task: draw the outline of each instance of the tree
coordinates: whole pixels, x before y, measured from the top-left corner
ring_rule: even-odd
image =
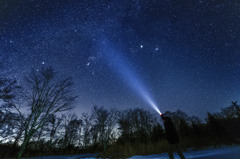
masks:
[[[11,110],[8,101],[14,99],[16,93],[16,89],[17,91],[19,87],[20,88],[17,84],[15,80],[7,79],[9,78],[4,78],[3,75],[0,75],[0,137],[5,141],[12,140],[14,137],[14,129],[18,120],[17,119],[17,114],[10,111]]]
[[[14,117],[12,121],[11,122],[13,123],[14,131],[14,138],[13,147],[16,147],[18,145],[19,139],[20,141],[23,134],[24,130],[24,126],[21,121],[22,117],[17,113],[14,113]]]
[[[15,135],[14,130],[15,123],[14,121],[16,120],[16,116],[17,114],[9,112],[10,111],[4,112],[0,110],[0,143],[3,142],[5,142],[13,140]]]
[[[134,133],[136,138],[138,142],[145,143],[148,141],[149,141],[150,135],[152,131],[154,124],[155,126],[156,121],[155,117],[148,111],[143,109],[135,108],[137,109],[134,109],[131,116],[132,116],[133,127],[135,132]]]
[[[163,139],[164,134],[164,130],[160,124],[159,123],[153,127],[153,130],[151,135],[151,139],[153,143],[155,143],[162,139]]]
[[[82,132],[83,136],[82,143],[83,141],[83,147],[86,149],[90,144],[91,139],[90,135],[92,127],[93,123],[92,125],[92,120],[91,116],[87,113],[83,113],[82,115],[82,119],[81,117],[83,124],[82,126],[83,128]]]
[[[25,90],[19,98],[21,102],[11,101],[11,104],[15,109],[22,117],[22,122],[24,126],[24,137],[18,153],[16,158],[20,159],[28,143],[34,134],[46,124],[52,114],[56,114],[60,112],[68,110],[72,108],[71,104],[76,97],[72,95],[71,89],[70,89],[72,85],[71,78],[64,78],[66,79],[57,78],[55,71],[50,67],[46,68],[42,68],[41,71],[37,72],[33,70],[26,78]],[[28,111],[25,116],[26,116],[26,120],[23,120],[24,115],[22,110],[20,109],[26,105],[28,109]]]
[[[133,132],[133,122],[131,121],[132,119],[131,120],[132,114],[132,110],[125,110],[121,112],[120,115],[119,119],[118,120],[119,129],[121,134],[121,140],[123,140],[123,144],[124,143],[129,140],[130,136]]]
[[[2,102],[5,102],[9,100],[14,98],[15,96],[14,91],[17,87],[18,88],[20,87],[16,85],[16,81],[14,80],[6,79],[2,77],[0,77],[0,100],[2,100]],[[3,110],[3,107],[2,108]]]
[[[218,137],[223,135],[225,133],[225,129],[223,127],[220,123],[221,118],[218,118],[219,115],[215,114],[210,114],[212,113],[207,112],[207,119],[206,119],[208,127],[209,127],[211,132],[213,136],[216,136],[217,134]]]
[[[107,148],[107,147],[110,143],[110,142],[113,138],[112,139],[113,134],[113,130],[117,122],[117,113],[119,113],[115,110],[108,111],[102,107],[100,107],[94,106],[92,113],[92,116],[94,123],[92,130],[93,134],[93,139],[96,143],[97,140],[101,145],[103,147],[103,151],[105,152]]]
[[[121,133],[121,137],[120,139],[125,143],[126,141],[135,142],[147,142],[151,135],[154,125],[156,125],[156,119],[150,112],[143,109],[135,108],[137,109],[131,110],[126,110],[121,113],[118,121],[119,127],[119,129]]]
[[[57,139],[56,138],[57,133],[58,131],[62,126],[63,116],[59,117],[58,118],[55,114],[51,114],[49,118],[48,130],[49,134],[49,147],[51,152],[51,150],[55,145],[53,144],[55,144]]]
[[[232,102],[232,105],[225,108],[222,108],[221,112],[223,116],[224,117],[228,119],[240,118],[240,106],[236,104],[238,103],[236,102]]]
[[[47,136],[47,128],[49,120],[48,122],[47,120],[46,124],[45,124],[40,128],[36,131],[32,138],[33,146],[32,144],[32,149],[36,150],[37,151],[41,150],[42,152],[43,150],[44,138],[48,137]]]
[[[77,119],[77,116],[75,114],[71,114],[67,116],[69,117],[68,120],[66,116],[65,120],[66,119],[65,127],[64,142],[65,147],[70,146],[76,145],[79,144],[80,137],[81,133],[82,120],[81,119]]]
[[[200,135],[202,133],[200,127],[201,129],[202,123],[202,122],[198,117],[194,116],[192,116],[191,118],[190,116],[191,126],[192,131],[191,134],[193,136]]]

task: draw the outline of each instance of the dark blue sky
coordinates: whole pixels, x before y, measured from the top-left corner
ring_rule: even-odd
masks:
[[[123,63],[110,58],[117,52],[122,56],[145,84],[163,112],[168,110],[173,111],[180,109],[191,115],[196,115],[200,117],[205,117],[207,111],[214,112],[223,107],[230,105],[232,101],[239,101],[240,95],[240,2],[236,0],[215,1],[205,0],[185,1],[173,0],[154,0],[150,1],[144,0],[74,0],[21,0],[2,0],[0,4],[0,59],[4,66],[6,73],[22,82],[21,77],[33,68],[37,70],[44,65],[52,65],[60,74],[73,76],[75,83],[74,90],[79,97],[76,104],[76,112],[88,111],[95,105],[117,108],[121,109],[139,107],[151,110],[135,92],[130,89],[126,81],[116,73],[117,71],[113,63]],[[106,51],[100,47],[103,38],[108,39],[108,45],[112,48]],[[102,57],[102,52],[107,52]]]

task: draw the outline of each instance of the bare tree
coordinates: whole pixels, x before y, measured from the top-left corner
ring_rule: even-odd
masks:
[[[228,119],[230,119],[239,118],[240,116],[240,106],[236,104],[238,103],[236,102],[232,102],[232,105],[224,108],[222,108],[221,113],[223,116],[224,117]]]
[[[10,99],[13,99],[15,97],[15,93],[14,92],[16,88],[18,88],[20,87],[16,85],[16,81],[14,80],[4,79],[6,78],[0,77],[0,101],[1,99],[4,103],[5,102]],[[2,109],[4,108],[2,107],[1,107]]]
[[[49,138],[49,143],[50,151],[55,145],[53,144],[56,144],[56,139],[57,141],[56,136],[58,131],[58,129],[59,131],[62,126],[63,116],[59,117],[55,116],[57,115],[51,114],[49,120],[48,128]]]
[[[130,137],[130,136],[133,132],[133,123],[131,117],[132,117],[131,113],[132,115],[132,110],[125,110],[121,112],[118,121],[119,128],[118,128],[121,134],[121,135],[120,139],[123,140],[124,143],[128,141]]]
[[[94,137],[96,141],[96,137],[99,143],[100,141],[102,148],[103,146],[104,151],[106,151],[106,149],[112,139],[111,136],[113,135],[113,131],[115,126],[117,123],[117,113],[119,113],[115,110],[108,111],[102,107],[100,107],[94,106],[92,113],[92,117],[94,121],[93,130],[94,128],[95,132]]]
[[[83,113],[81,118],[83,123],[82,128],[82,134],[83,138],[82,136],[83,148],[87,149],[86,148],[90,145],[91,138],[90,133],[91,135],[91,130],[93,125],[92,123],[92,119],[90,115],[87,113]]]
[[[13,147],[15,147],[19,144],[18,143],[21,139],[23,135],[24,131],[24,124],[21,122],[22,118],[23,120],[24,118],[20,116],[20,115],[16,113],[16,116],[13,122],[14,122],[14,126],[15,134],[14,140]]]
[[[157,123],[155,118],[150,112],[143,109],[135,108],[137,109],[131,110],[126,110],[122,112],[118,121],[119,127],[119,129],[121,133],[121,139],[123,142],[130,141],[146,142],[148,139],[149,138],[154,126]]]
[[[0,75],[0,134],[1,140],[6,141],[4,142],[8,141],[13,140],[15,134],[14,132],[15,124],[17,121],[17,114],[12,112],[11,111],[11,107],[8,102],[10,100],[14,99],[15,95],[17,89],[20,88],[17,84],[15,80],[13,80],[3,77],[3,75]]]
[[[0,144],[1,142],[5,142],[5,143],[14,139],[15,134],[14,131],[14,121],[16,118],[16,116],[17,114],[9,112],[10,111],[4,112],[0,110]]]
[[[33,142],[32,149],[37,150],[42,150],[43,148],[44,140],[47,136],[48,133],[47,132],[48,128],[47,130],[47,127],[49,123],[49,119],[43,126],[36,131],[31,140]]]
[[[32,71],[26,78],[26,82],[25,87],[27,88],[23,94],[25,95],[19,97],[21,102],[17,102],[11,101],[11,104],[15,109],[22,117],[22,123],[24,126],[24,137],[18,153],[17,158],[20,159],[28,143],[34,134],[46,124],[52,114],[57,114],[57,113],[71,109],[71,104],[76,97],[72,95],[72,93],[70,89],[72,85],[71,78],[59,79],[61,78],[56,78],[56,74],[54,70],[50,67],[48,68],[44,68],[38,72]],[[23,120],[24,115],[22,110],[20,109],[26,105],[28,109],[28,111],[25,116],[26,116],[26,120]]]
[[[65,126],[64,143],[65,147],[70,146],[72,146],[78,144],[79,142],[80,137],[81,133],[81,129],[82,121],[81,119],[77,119],[77,116],[74,114],[70,114],[72,115],[68,115],[68,119],[66,121]]]

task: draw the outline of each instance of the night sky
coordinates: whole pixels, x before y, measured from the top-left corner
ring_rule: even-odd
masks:
[[[232,101],[240,101],[240,0],[234,0],[217,1],[213,0],[109,0],[6,0],[0,0],[0,61],[3,66],[1,72],[6,72],[10,78],[16,78],[21,85],[23,75],[29,73],[32,68],[37,71],[43,66],[51,66],[63,76],[72,76],[75,82],[74,92],[79,96],[75,105],[74,113],[80,113],[91,110],[94,105],[121,109],[138,107],[154,111],[131,87],[136,79],[128,79],[133,76],[124,78],[119,72],[123,71],[118,66],[124,63],[137,75],[163,112],[168,110],[173,111],[179,109],[190,115],[194,115],[204,118],[207,111],[212,112],[219,111],[221,107],[229,106]]]

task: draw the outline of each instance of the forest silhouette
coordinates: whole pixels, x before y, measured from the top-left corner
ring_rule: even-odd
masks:
[[[23,86],[19,86],[16,81],[6,77],[8,75],[2,75],[0,79],[0,158],[14,157],[18,158],[47,155],[59,155],[89,153],[97,153],[103,157],[128,157],[134,155],[138,155],[157,154],[168,151],[166,136],[160,116],[145,109],[139,108],[121,110],[113,109],[108,109],[104,107],[94,106],[90,112],[79,114],[70,113],[67,111],[73,108],[73,102],[77,97],[70,88],[74,85],[71,78],[60,78],[52,68],[48,67],[38,71],[33,71],[27,76],[25,76],[26,82]],[[174,112],[168,111],[164,114],[171,118],[180,137],[181,145],[184,150],[193,149],[201,149],[212,146],[240,144],[240,105],[236,102],[232,102],[230,106],[222,108],[220,112],[212,113],[207,112],[207,117],[204,122],[199,117],[189,115],[180,110]]]

